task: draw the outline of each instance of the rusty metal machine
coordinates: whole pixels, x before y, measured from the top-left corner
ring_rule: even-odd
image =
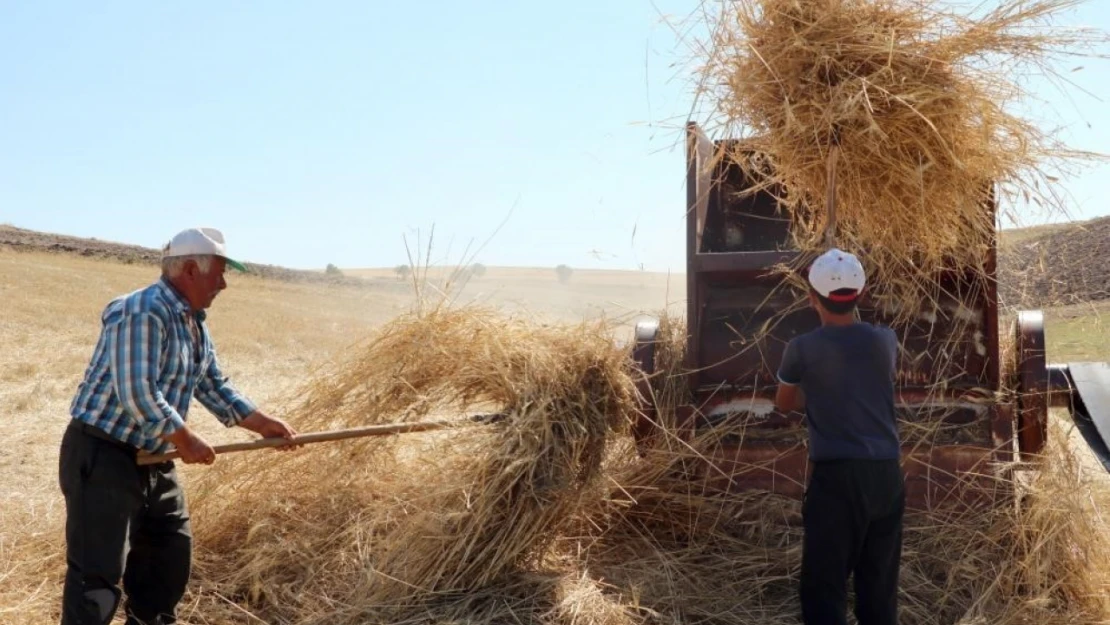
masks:
[[[731,191],[752,187],[743,170],[728,159],[713,159],[718,150],[737,146],[709,140],[694,122],[687,125],[687,302],[684,376],[691,400],[677,410],[675,431],[689,433],[714,427],[743,433],[723,439],[707,462],[716,466],[704,476],[729,492],[754,489],[800,498],[809,469],[802,414],[782,414],[773,407],[777,368],[787,340],[820,324],[815,311],[795,305],[803,294],[790,289],[771,268],[804,260],[790,244],[788,218],[778,213],[773,195],[761,191],[741,198]],[[1100,461],[1110,471],[1110,453],[1103,438],[1110,436],[1110,363],[1047,364],[1041,311],[1021,311],[1011,323],[1000,323],[998,294],[994,283],[995,241],[991,241],[987,276],[948,273],[936,277],[951,300],[899,330],[902,344],[895,399],[902,428],[916,428],[928,433],[903,448],[909,507],[928,510],[967,490],[960,487],[978,476],[987,480],[998,467],[1022,466],[1045,447],[1049,406],[1066,408]],[[648,376],[654,372],[658,321],[644,321],[637,325],[633,357]],[[658,440],[659,426],[650,402],[634,432],[642,451]],[[862,320],[890,324],[891,317],[864,300],[859,308]],[[1013,333],[1013,348],[1003,351],[1000,326]],[[946,363],[936,361],[943,351]]]

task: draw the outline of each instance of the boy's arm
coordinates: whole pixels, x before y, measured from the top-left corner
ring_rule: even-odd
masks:
[[[897,336],[893,330],[887,327],[888,351],[891,361],[891,381],[896,383],[899,362],[898,351],[899,348]]]
[[[798,346],[797,341],[791,340],[784,351],[782,361],[777,375],[779,383],[777,388],[774,402],[777,410],[781,412],[795,411],[803,409],[805,405],[804,393],[801,387],[802,375],[802,363],[798,353]]]
[[[800,386],[784,383],[780,381],[776,391],[775,402],[776,409],[781,412],[787,412],[801,410],[805,407],[805,402],[804,393]]]

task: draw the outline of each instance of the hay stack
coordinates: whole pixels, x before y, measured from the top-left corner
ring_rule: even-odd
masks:
[[[326,623],[394,622],[428,607],[474,610],[475,596],[497,581],[511,588],[521,583],[508,575],[521,569],[536,569],[558,533],[600,474],[605,442],[611,431],[626,424],[634,407],[633,385],[625,370],[625,353],[615,346],[603,323],[566,327],[538,326],[470,308],[457,310],[437,309],[396,319],[352,359],[316,381],[292,419],[302,431],[485,411],[504,413],[502,421],[468,425],[444,432],[365,441],[297,454],[228,459],[206,474],[194,503],[194,515],[206,520],[196,531],[202,550],[199,567],[207,588],[277,622]]]
[[[613,472],[613,494],[591,518],[591,524],[604,527],[581,558],[591,563],[590,571],[619,591],[621,599],[649,622],[710,622],[736,625],[801,623],[797,593],[801,559],[800,502],[759,492],[723,497],[683,473],[684,455],[677,453],[650,463],[629,463]],[[1102,563],[1110,554],[1105,522],[1099,518],[1092,495],[1107,492],[1105,483],[1099,485],[1075,463],[1076,455],[1064,446],[1056,445],[1047,452],[1047,471],[1035,477],[1025,494],[1025,507],[1018,509],[1002,493],[1013,484],[998,483],[1000,497],[993,507],[957,511],[911,514],[907,517],[900,581],[900,622],[909,625],[1019,625],[1105,622],[1110,616],[1110,577]],[[710,434],[694,445],[703,454],[716,444]]]
[[[56,510],[40,509],[36,506],[23,506],[24,501],[5,501],[3,511],[0,515],[0,623],[7,625],[37,625],[50,620],[47,616],[58,608],[65,571],[65,553],[63,541],[64,515]]]
[[[525,623],[541,625],[630,625],[634,623],[799,624],[796,590],[800,560],[799,502],[762,493],[722,496],[689,471],[727,432],[708,432],[688,445],[664,436],[652,452],[640,458],[623,425],[633,415],[632,377],[626,352],[615,347],[604,324],[541,326],[479,309],[438,309],[398,319],[357,350],[354,357],[312,379],[288,418],[303,431],[463,411],[505,410],[506,420],[445,431],[318,445],[294,453],[254,452],[223,457],[213,466],[190,471],[188,488],[196,538],[196,567],[181,620],[216,625],[359,623]],[[1110,530],[1097,508],[1110,502],[1104,475],[1086,473],[1054,430],[1046,470],[1027,489],[1030,504],[1019,511],[1002,498],[994,508],[913,516],[908,520],[901,595],[905,625],[1091,623],[1110,620],[1110,580],[1104,563],[1110,559]],[[0,536],[0,622],[21,625],[55,620],[63,568],[61,516],[5,515]],[[682,324],[665,319],[667,344],[660,346],[661,374],[655,386],[664,425],[681,396]]]
[[[709,429],[689,441],[663,435],[643,460],[623,449],[632,443],[616,442],[607,474],[614,487],[578,513],[587,548],[579,557],[596,577],[606,580],[621,603],[647,623],[709,622],[733,625],[801,623],[797,594],[802,552],[801,501],[758,491],[726,495],[708,486],[707,478],[719,483],[721,474],[704,468],[704,459],[712,457],[725,437],[746,437],[744,430]],[[1084,466],[1082,456],[1087,453],[1063,423],[1055,421],[1037,474],[1015,478],[1001,473],[992,483],[970,482],[964,488],[979,489],[987,506],[952,507],[907,514],[900,581],[900,622],[906,625],[1020,625],[1106,622],[1110,617],[1110,571],[1102,564],[1110,555],[1110,528],[1098,508],[1110,504],[1110,480],[1095,462]],[[660,369],[652,384],[662,426],[670,428],[676,403],[684,400],[680,391],[685,333],[681,321],[663,318]],[[921,434],[905,428],[902,438],[912,441]]]
[[[861,254],[871,275],[875,299],[892,309],[914,316],[925,302],[938,298],[936,275],[946,265],[979,275],[985,273],[996,220],[986,208],[997,191],[1003,202],[1026,200],[1053,212],[1064,210],[1047,165],[1086,155],[1067,149],[1012,109],[1023,94],[1019,84],[1024,72],[1052,72],[1051,62],[1106,38],[1093,33],[1047,28],[1057,13],[1079,4],[1079,0],[1001,0],[996,8],[974,17],[922,0],[740,0],[721,3],[721,12],[710,20],[711,40],[698,49],[708,50],[698,78],[710,119],[706,125],[766,158],[750,158],[736,150],[718,155],[737,162],[765,189],[777,194],[790,215],[798,247],[811,251],[825,247],[827,171],[834,142],[840,146],[835,168],[838,245]]]

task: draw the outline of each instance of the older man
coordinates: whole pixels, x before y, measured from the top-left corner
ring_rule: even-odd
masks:
[[[295,431],[281,420],[267,416],[231,385],[219,365],[211,336],[205,324],[205,311],[226,285],[223,275],[227,265],[242,271],[244,266],[226,257],[223,234],[212,228],[192,228],[179,233],[163,248],[162,277],[148,287],[113,299],[103,311],[101,335],[70,409],[72,419],[62,439],[59,464],[60,484],[66,503],[67,572],[63,589],[62,625],[106,625],[121,606],[121,577],[128,625],[176,623],[175,612],[190,576],[192,543],[189,516],[173,461],[140,467],[135,460],[139,454],[166,452],[172,444],[184,462],[211,464],[215,459],[214,449],[187,426],[186,416],[191,398],[195,398],[227,427],[240,426],[265,437],[294,437]]]

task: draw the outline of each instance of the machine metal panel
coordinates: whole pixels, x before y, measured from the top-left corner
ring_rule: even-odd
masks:
[[[762,490],[792,496],[803,494],[809,467],[803,414],[775,411],[772,400],[778,367],[788,340],[818,327],[820,318],[809,306],[806,293],[780,270],[803,271],[810,259],[799,250],[792,233],[789,211],[784,210],[781,188],[758,188],[749,173],[772,165],[741,140],[712,141],[692,122],[687,125],[686,245],[687,249],[687,327],[685,372],[690,392],[689,403],[666,415],[666,426],[654,424],[655,407],[647,409],[635,429],[638,449],[646,454],[664,426],[686,437],[706,433],[718,444],[704,454],[701,478],[725,490]],[[984,497],[996,468],[1012,461],[1015,411],[1011,405],[994,403],[1001,386],[994,238],[967,242],[985,249],[984,276],[946,271],[931,277],[937,288],[936,307],[929,310],[881,310],[866,294],[859,308],[861,319],[890,326],[896,318],[910,320],[894,327],[901,340],[896,385],[899,422],[903,437],[909,503],[915,508]],[[654,359],[646,344],[654,339],[654,327],[637,333],[636,360],[648,374],[654,371]],[[964,489],[970,479],[978,487]]]
[[[805,264],[791,238],[789,217],[782,207],[778,189],[760,187],[736,161],[746,159],[748,167],[761,167],[757,153],[747,152],[738,141],[712,142],[694,125],[689,128],[688,159],[688,319],[690,331],[687,350],[692,389],[723,384],[754,392],[773,382],[784,346],[791,338],[819,326],[818,315],[807,307],[806,294],[788,285],[773,268],[786,266],[800,268]],[[878,310],[865,298],[860,307],[861,319],[890,326],[896,317],[909,318],[913,321],[896,329],[902,344],[897,384],[904,388],[925,388],[939,384],[956,389],[998,389],[998,334],[995,289],[990,278],[948,272],[935,277],[939,295],[934,309],[916,311]],[[988,270],[993,273],[993,252],[987,260]]]
[[[1067,369],[1073,385],[1073,417],[1081,433],[1104,468],[1110,471],[1110,449],[1105,441],[1110,440],[1110,362],[1089,362],[1087,363],[1069,363]]]

